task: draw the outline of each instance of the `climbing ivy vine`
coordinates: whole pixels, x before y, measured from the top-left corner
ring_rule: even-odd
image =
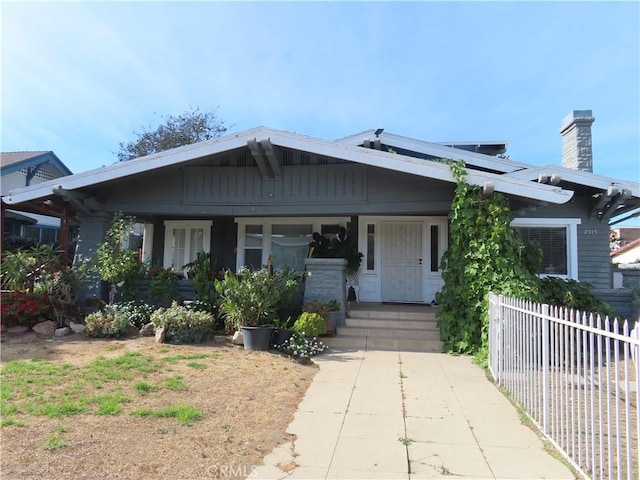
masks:
[[[488,347],[488,293],[492,291],[499,294],[534,300],[538,294],[538,284],[536,276],[527,267],[530,263],[530,254],[516,230],[510,227],[511,217],[507,197],[497,192],[485,197],[481,188],[467,183],[465,163],[450,161],[450,167],[457,184],[449,218],[451,239],[449,249],[444,253],[441,266],[444,286],[436,297],[438,303],[437,320],[445,351],[453,353],[475,354],[485,359]]]

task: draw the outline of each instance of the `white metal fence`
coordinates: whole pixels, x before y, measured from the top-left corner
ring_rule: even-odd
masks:
[[[489,294],[489,367],[494,379],[520,403],[545,435],[586,478],[606,480],[615,479],[639,480],[640,476],[638,394],[640,387],[640,325],[631,331],[627,320],[622,323],[595,315]]]

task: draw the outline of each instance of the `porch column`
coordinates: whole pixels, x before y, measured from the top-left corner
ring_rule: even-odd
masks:
[[[6,207],[4,202],[0,199],[0,230],[2,233],[2,238],[0,238],[0,258],[1,258],[4,252],[3,251],[4,240],[5,224],[5,215]]]
[[[97,247],[104,241],[106,234],[111,224],[109,215],[96,215],[89,217],[84,216],[79,219],[79,233],[77,246],[74,258],[74,264],[86,262],[91,263],[94,259]],[[91,273],[87,281],[83,283],[83,297],[98,297],[106,300],[106,289],[103,289],[101,280],[97,273]]]
[[[147,262],[150,264],[152,260],[153,241],[154,229],[154,224],[150,223],[145,223],[143,232],[142,255],[142,259],[141,259],[143,263]]]
[[[305,280],[305,284],[304,303],[309,303],[315,300],[325,303],[333,300],[337,300],[341,303],[337,325],[345,325],[346,291],[345,287],[346,281],[346,270],[347,260],[343,258],[306,258],[305,263],[307,271],[307,276]]]
[[[60,230],[59,241],[62,251],[62,260],[65,266],[71,263],[68,250],[69,244],[69,218],[66,209],[62,209],[62,215],[60,218]]]

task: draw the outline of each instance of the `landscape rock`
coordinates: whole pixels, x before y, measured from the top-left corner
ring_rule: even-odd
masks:
[[[166,334],[166,328],[164,327],[159,327],[155,332],[155,342],[158,343],[164,343]]]
[[[71,333],[71,329],[68,327],[62,327],[64,328],[59,328],[54,331],[56,337],[62,337],[70,334]]]
[[[126,336],[131,337],[135,337],[140,336],[140,332],[136,326],[132,324],[129,324],[125,333]]]
[[[154,334],[154,326],[152,323],[148,323],[144,325],[143,325],[141,329],[140,330],[140,335],[143,336],[153,336]]]
[[[31,329],[36,333],[42,335],[46,335],[50,336],[53,335],[56,329],[56,322],[50,320],[48,321],[40,322],[35,324]]]
[[[237,345],[242,345],[244,344],[242,331],[236,331],[233,336],[232,339],[232,344]]]
[[[70,329],[75,333],[84,333],[86,328],[87,327],[83,324],[78,323],[71,321],[69,324]]]
[[[6,333],[11,334],[16,334],[25,333],[29,331],[30,330],[28,326],[20,325],[14,325],[16,326],[11,326],[7,327],[6,332]]]

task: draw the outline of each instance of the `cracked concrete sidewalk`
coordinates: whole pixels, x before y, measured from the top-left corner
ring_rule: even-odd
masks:
[[[385,479],[467,478],[478,479],[574,479],[573,472],[545,451],[542,439],[521,421],[515,408],[486,377],[483,370],[472,364],[472,358],[429,353],[386,351],[334,351],[315,358],[320,368],[287,431],[296,439],[278,447],[252,472],[251,479]]]

